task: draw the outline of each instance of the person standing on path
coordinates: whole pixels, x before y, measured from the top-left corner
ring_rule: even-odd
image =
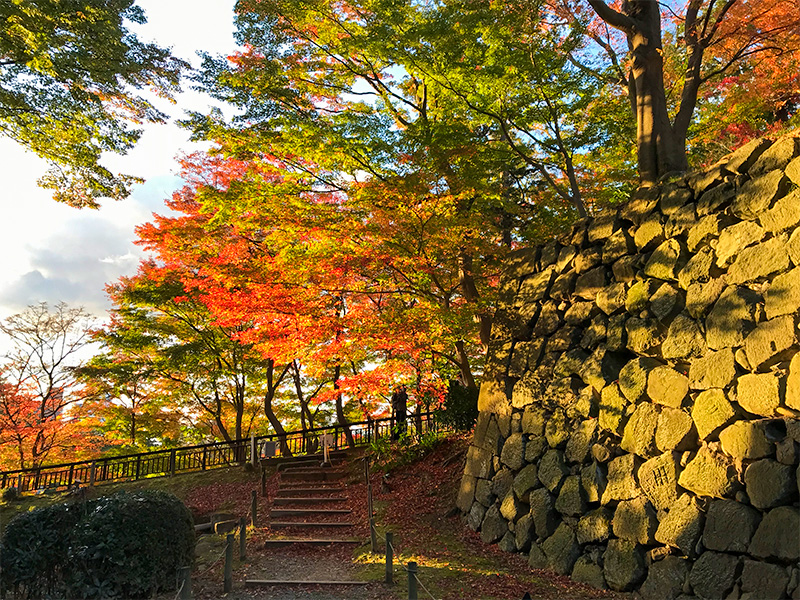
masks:
[[[400,435],[405,432],[406,427],[407,409],[407,403],[408,397],[405,384],[402,384],[395,387],[391,398],[392,412],[392,432],[391,439],[395,440],[399,439]]]

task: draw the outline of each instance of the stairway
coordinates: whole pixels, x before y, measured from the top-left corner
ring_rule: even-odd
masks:
[[[347,474],[345,467],[345,453],[338,452],[331,455],[332,464],[321,466],[320,460],[297,460],[279,465],[280,482],[277,494],[273,499],[269,514],[269,526],[272,536],[263,543],[266,549],[282,548],[284,552],[310,546],[342,547],[347,545],[356,546],[364,541],[348,536],[356,525],[350,517],[352,512],[348,505],[349,501],[343,481]],[[265,579],[249,579],[245,581],[246,587],[277,586],[362,586],[368,582],[347,580]]]

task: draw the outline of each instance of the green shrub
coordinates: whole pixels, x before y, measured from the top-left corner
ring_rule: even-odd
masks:
[[[387,472],[418,460],[430,452],[446,439],[446,434],[439,432],[428,432],[424,434],[417,440],[411,432],[407,431],[401,434],[398,440],[392,440],[387,436],[374,441],[369,445],[373,458],[373,468],[378,471]]]
[[[6,527],[0,548],[0,589],[9,589],[21,598],[63,597],[65,592],[64,583],[68,569],[69,541],[70,533],[84,515],[83,507],[78,504],[59,504],[19,514],[9,521]]]
[[[470,431],[474,425],[478,415],[478,390],[474,388],[469,388],[456,381],[450,381],[442,408],[437,411],[437,418],[439,422],[458,431]]]
[[[3,586],[22,598],[58,597],[79,598],[141,598],[151,596],[155,591],[175,589],[177,569],[193,565],[195,536],[191,512],[174,496],[162,491],[143,491],[132,493],[120,493],[79,504],[50,506],[17,516],[8,524],[0,552]]]
[[[11,502],[17,500],[19,497],[18,489],[14,486],[3,489],[0,495],[0,499],[5,502]]]

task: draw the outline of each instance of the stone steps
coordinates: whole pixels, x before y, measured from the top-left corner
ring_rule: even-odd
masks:
[[[340,497],[282,497],[273,499],[273,505],[302,504],[310,505],[315,504],[336,503],[344,502],[348,500],[348,498]]]
[[[328,515],[349,514],[353,511],[349,509],[273,509],[269,512],[271,517],[296,516],[323,515]]]
[[[336,539],[314,538],[289,538],[283,539],[277,538],[275,539],[269,539],[264,542],[264,548],[276,548],[295,545],[309,545],[313,546],[334,545],[357,545],[362,543],[362,540],[352,539]]]
[[[334,493],[341,493],[345,491],[343,487],[322,487],[316,488],[302,487],[294,487],[279,489],[277,493],[277,497],[285,497],[291,494],[311,494]]]
[[[302,528],[336,528],[351,527],[355,525],[354,523],[346,522],[328,522],[330,523],[322,522],[271,522],[269,527],[273,529],[282,528],[289,528],[293,527]]]
[[[327,587],[332,586],[359,586],[368,585],[369,582],[348,580],[259,580],[245,580],[246,587],[277,586],[323,586]]]

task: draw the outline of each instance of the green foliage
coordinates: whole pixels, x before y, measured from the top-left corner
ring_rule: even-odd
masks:
[[[4,488],[0,494],[0,499],[4,502],[11,502],[16,500],[20,496],[16,487],[12,486],[13,487]]]
[[[179,74],[185,63],[172,57],[169,50],[141,42],[126,28],[126,22],[146,23],[143,11],[130,0],[79,0],[64,2],[49,0],[18,0],[0,2],[0,57],[0,134],[8,136],[46,160],[52,168],[40,181],[43,186],[55,190],[54,199],[73,205],[96,207],[100,197],[122,198],[128,195],[130,185],[136,178],[111,173],[99,163],[102,152],[126,153],[138,139],[141,132],[127,123],[162,122],[166,116],[133,91],[148,87],[169,98],[178,88]]]
[[[55,597],[84,598],[142,598],[151,596],[156,591],[174,589],[178,568],[193,565],[195,537],[191,513],[176,496],[160,491],[142,491],[133,493],[120,493],[83,503],[54,505],[18,515],[8,524],[2,543],[2,587],[23,598]]]
[[[474,425],[478,415],[478,390],[474,388],[468,388],[451,380],[442,408],[437,411],[436,418],[438,422],[460,431],[470,431]]]
[[[411,428],[399,436],[398,440],[393,440],[388,436],[372,441],[370,445],[370,452],[373,457],[373,469],[386,473],[396,468],[413,462],[427,455],[447,438],[443,432],[427,432],[417,439]]]

